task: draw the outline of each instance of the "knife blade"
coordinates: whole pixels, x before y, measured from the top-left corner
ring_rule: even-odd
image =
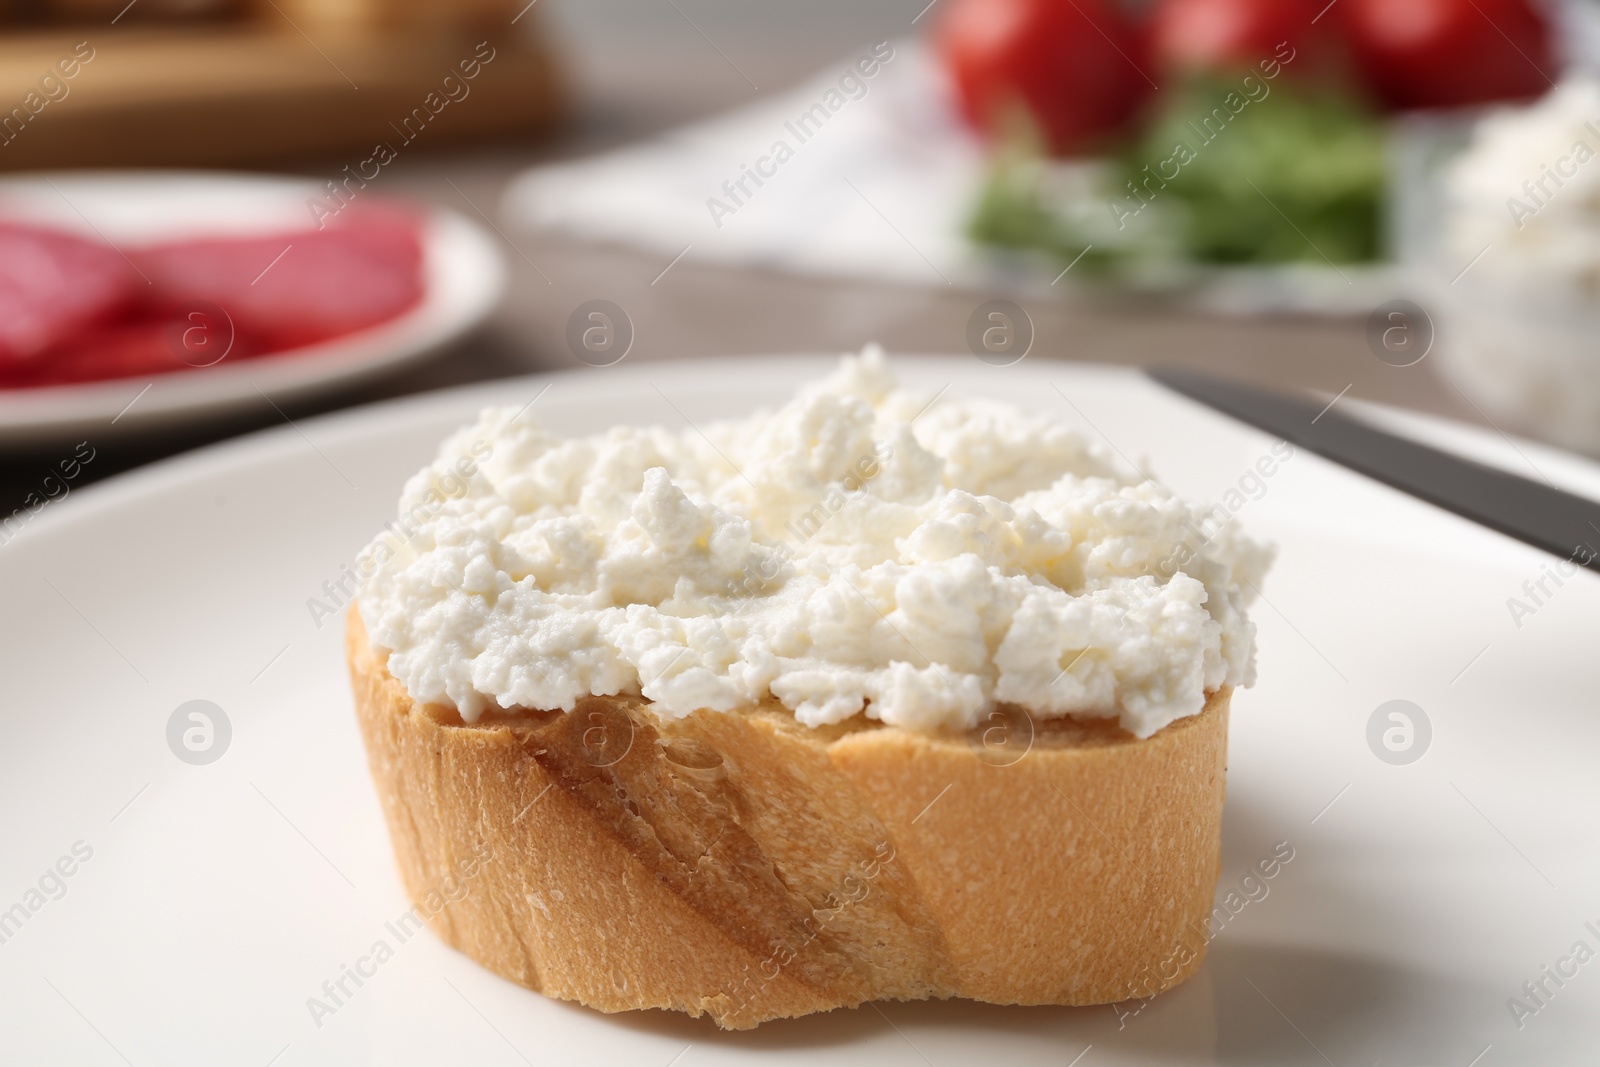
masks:
[[[1600,572],[1600,502],[1404,438],[1306,399],[1190,371],[1167,368],[1146,368],[1146,375],[1171,390],[1389,486],[1547,552]]]

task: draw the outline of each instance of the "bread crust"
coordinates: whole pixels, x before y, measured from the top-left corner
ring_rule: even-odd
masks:
[[[1001,1004],[1100,1004],[1153,995],[1184,980],[1200,966],[1219,865],[1230,690],[1212,693],[1204,710],[1140,741],[1109,722],[1033,721],[1017,709],[1004,710],[969,736],[928,736],[864,720],[812,730],[777,706],[659,718],[643,698],[589,698],[571,712],[527,712],[464,723],[452,709],[415,705],[369,643],[358,612],[348,613],[347,651],[357,714],[403,880],[419,914],[450,944],[497,973],[537,991],[608,1012],[654,1007],[707,1015],[730,1030],[873,1000],[961,997]]]

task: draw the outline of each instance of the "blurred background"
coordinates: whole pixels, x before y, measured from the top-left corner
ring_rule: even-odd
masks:
[[[343,407],[464,382],[614,362],[854,349],[876,340],[895,352],[967,352],[996,364],[1022,359],[1184,365],[1275,386],[1385,401],[1600,452],[1600,89],[1600,4],[1581,0],[828,0],[799,5],[763,0],[9,0],[0,7],[0,516],[36,504],[40,475],[81,441],[93,448],[72,487],[223,437]]]

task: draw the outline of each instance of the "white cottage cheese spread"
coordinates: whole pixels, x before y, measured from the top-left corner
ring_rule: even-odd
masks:
[[[414,701],[452,706],[469,722],[493,708],[572,709],[584,695],[641,694],[663,715],[740,709],[774,697],[808,726],[839,722],[859,714],[914,731],[971,727],[999,703],[1019,704],[1035,717],[1114,717],[1140,738],[1202,709],[1208,690],[1253,682],[1254,630],[1244,609],[1270,555],[1222,519],[1119,467],[1057,419],[995,403],[898,391],[881,352],[871,347],[776,411],[682,431],[621,427],[580,439],[560,439],[511,408],[492,408],[444,443],[437,460],[407,483],[400,502],[402,537],[383,535],[363,554],[376,567],[359,600],[368,633]]]
[[[1565,83],[1530,106],[1503,108],[1490,113],[1475,126],[1471,146],[1444,171],[1445,245],[1453,266],[1475,260],[1471,277],[1480,284],[1512,287],[1520,298],[1529,291],[1545,297],[1591,304],[1600,294],[1600,83],[1582,78]]]
[[[1430,311],[1438,314],[1439,355],[1449,376],[1488,413],[1580,450],[1600,453],[1600,227],[1600,80],[1581,74],[1530,105],[1495,109],[1476,124],[1470,146],[1443,171],[1437,262],[1421,278],[1430,281]]]

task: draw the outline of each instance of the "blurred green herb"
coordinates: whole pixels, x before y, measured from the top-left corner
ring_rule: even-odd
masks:
[[[1051,166],[1015,146],[997,159],[970,220],[969,233],[980,244],[1042,251],[1068,262],[1090,247],[1082,267],[1099,272],[1164,258],[1215,264],[1361,263],[1380,256],[1386,168],[1381,122],[1343,91],[1329,86],[1274,84],[1254,80],[1255,95],[1247,94],[1240,83],[1207,78],[1167,94],[1169,102],[1125,152],[1105,163],[1092,182],[1051,183]]]
[[[1080,229],[1045,203],[1040,187],[1040,169],[1012,156],[998,162],[982,189],[969,225],[969,235],[977,242],[997,247],[1040,250],[1060,257],[1077,258],[1088,242]],[[1091,267],[1106,261],[1103,255],[1092,258]]]

